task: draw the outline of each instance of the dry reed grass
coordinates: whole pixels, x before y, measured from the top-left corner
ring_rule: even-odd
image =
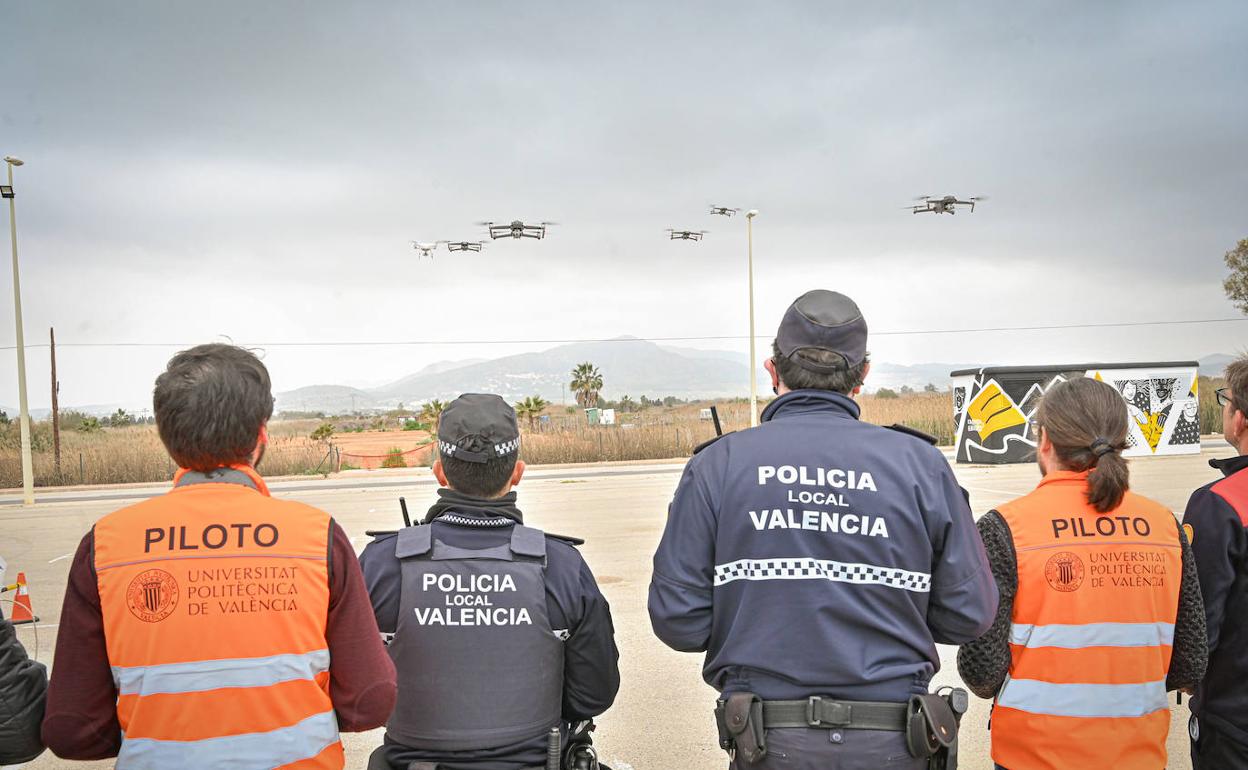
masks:
[[[549,422],[536,429],[524,429],[521,456],[529,464],[660,459],[688,457],[696,446],[714,437],[713,423],[698,417],[703,405],[689,405],[667,409],[652,408],[634,413],[617,414],[617,426],[588,426],[583,414],[551,414]],[[952,402],[948,393],[923,393],[892,399],[882,399],[871,395],[859,396],[863,420],[882,425],[900,423],[935,436],[942,444],[952,444]],[[739,400],[718,405],[724,431],[740,430],[749,426],[749,403]],[[760,402],[760,413],[766,404]]]
[[[712,421],[699,419],[703,403],[666,408],[653,407],[633,413],[617,414],[616,426],[589,426],[582,411],[548,408],[545,421],[523,426],[522,459],[532,464],[661,459],[688,457],[696,446],[715,436]],[[56,474],[47,422],[35,424],[35,473],[37,486],[168,481],[175,470],[152,425],[105,429],[96,433],[62,432],[62,471]],[[944,446],[953,442],[952,406],[949,392],[911,394],[892,399],[867,394],[859,397],[863,420],[882,425],[900,423],[932,435]],[[270,427],[271,442],[260,470],[267,476],[320,473],[332,470],[335,458],[327,445],[306,438],[322,420],[275,421]],[[0,437],[0,489],[21,485],[20,463],[15,425],[6,426]],[[1202,378],[1200,393],[1202,432],[1221,432],[1221,416],[1213,391],[1224,383]],[[748,402],[742,399],[718,404],[724,431],[742,430],[749,425]],[[406,464],[424,465],[432,461],[431,452]]]
[[[51,431],[46,422],[34,425],[35,440],[31,443],[39,450],[32,453],[36,487],[81,484],[112,484],[168,481],[176,469],[160,441],[153,425],[103,429],[93,433],[62,431],[62,464],[58,475],[50,438],[42,434]],[[315,473],[327,454],[327,447],[298,436],[275,430],[259,470],[266,476],[293,475]],[[16,441],[6,440],[0,447],[0,489],[21,486],[20,452]],[[320,470],[329,469],[326,462]]]

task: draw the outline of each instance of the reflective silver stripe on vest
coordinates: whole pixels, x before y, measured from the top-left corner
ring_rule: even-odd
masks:
[[[1173,644],[1175,625],[1171,623],[1126,623],[1104,622],[1106,623],[1029,625],[1014,623],[1011,628],[1010,643],[1030,648],[1053,647],[1071,649],[1080,649],[1092,647],[1152,647]]]
[[[277,767],[313,757],[339,740],[338,726],[335,713],[331,710],[310,717],[290,726],[270,731],[227,736],[191,741],[168,741],[145,738],[123,739],[116,766],[125,770],[167,770],[171,768],[212,768],[216,770],[238,770]]]
[[[799,580],[820,579],[838,582],[881,585],[921,593],[930,592],[931,574],[859,563],[850,563],[802,557],[793,558],[743,559],[715,566],[714,586],[719,586],[739,580],[759,581],[764,580]]]
[[[1069,717],[1100,718],[1137,717],[1168,709],[1165,680],[1131,684],[1063,684],[1023,679],[1008,679],[997,700],[997,705],[1036,714]]]
[[[326,649],[301,654],[289,654],[252,658],[208,660],[147,666],[124,667],[114,666],[112,672],[119,695],[148,695],[160,693],[174,693],[197,692],[229,687],[264,687],[291,680],[310,679],[329,669],[330,652]]]

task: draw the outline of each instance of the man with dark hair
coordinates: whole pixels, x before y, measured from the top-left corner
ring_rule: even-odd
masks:
[[[767,367],[778,397],[764,410],[760,427],[727,435],[701,448],[687,465],[669,509],[667,525],[655,557],[648,607],[655,634],[676,651],[705,652],[704,679],[722,694],[716,709],[721,747],[729,752],[734,770],[755,770],[885,766],[918,770],[953,739],[966,693],[947,699],[926,694],[939,664],[936,642],[955,644],[976,639],[992,622],[998,594],[965,497],[933,439],[896,425],[894,431],[860,422],[855,397],[869,371],[866,323],[854,301],[839,293],[815,290],[800,296],[784,314]],[[943,724],[941,738],[933,745],[924,723]]]
[[[1209,648],[1208,671],[1191,701],[1192,716],[1189,721],[1193,767],[1198,770],[1248,767],[1248,688],[1243,685],[1248,676],[1248,562],[1248,354],[1227,365],[1225,372],[1227,386],[1215,392],[1222,410],[1223,436],[1238,454],[1228,458],[1210,460],[1209,464],[1225,476],[1194,491],[1185,509],[1184,526],[1194,552],[1205,609]]]
[[[81,542],[70,571],[42,732],[45,743],[60,757],[85,760],[117,757],[116,768],[229,767],[288,767],[338,769],[345,765],[339,731],[363,731],[382,725],[395,703],[395,673],[377,633],[359,566],[348,537],[327,513],[297,502],[273,499],[255,467],[263,454],[273,402],[267,369],[250,351],[216,343],[176,354],[156,382],[154,408],[159,435],[178,467],[171,492],[101,517]]]
[[[575,545],[583,541],[544,533],[525,524],[513,490],[526,470],[519,458],[520,436],[514,410],[497,395],[465,394],[448,405],[441,415],[434,474],[442,488],[422,524],[393,533],[379,533],[360,556],[379,629],[394,636],[388,648],[398,670],[399,702],[387,726],[385,742],[375,753],[369,767],[409,770],[521,770],[543,766],[552,727],[566,738],[570,725],[599,715],[612,705],[619,686],[618,658],[609,606]]]

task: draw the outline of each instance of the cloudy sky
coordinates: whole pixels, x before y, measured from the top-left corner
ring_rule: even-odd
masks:
[[[381,384],[438,360],[496,356],[550,346],[536,343],[466,344],[462,341],[656,337],[740,337],[679,343],[702,348],[747,346],[745,222],[708,216],[708,202],[760,209],[755,228],[757,322],[767,334],[795,295],[817,286],[853,295],[877,332],[1229,318],[1239,316],[1222,294],[1223,253],[1248,234],[1248,6],[1242,2],[962,3],[598,3],[0,2],[5,52],[0,88],[0,152],[25,159],[16,179],[26,342],[43,343],[55,325],[63,404],[143,403],[164,360],[183,344],[223,339],[263,346],[278,390],[316,383]],[[875,360],[990,364],[1191,358],[1243,348],[1248,323],[877,337],[871,343]],[[546,242],[497,241],[477,253],[417,260],[407,241],[477,237],[476,220],[558,220]],[[903,208],[914,195],[990,195],[974,214],[913,215]],[[27,351],[32,408],[49,405],[47,348]],[[0,350],[0,405],[17,403],[14,352]],[[8,271],[1,271],[0,347],[15,338]],[[711,230],[702,243],[668,242],[666,227]],[[461,341],[438,345],[307,346],[291,343]]]

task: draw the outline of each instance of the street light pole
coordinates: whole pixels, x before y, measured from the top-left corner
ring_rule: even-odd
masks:
[[[758,214],[758,210],[751,210],[746,213],[747,227],[748,261],[749,306],[750,390],[750,407],[751,427],[756,427],[759,423],[757,400],[757,370],[754,310],[754,294],[752,244],[752,220]]]
[[[15,215],[15,197],[12,191],[13,185],[14,167],[23,165],[23,161],[10,155],[4,158],[7,168],[9,195],[8,193],[11,230],[13,286],[14,291],[15,321],[18,379],[23,490],[23,501],[26,506],[34,504],[33,483],[33,468],[31,448],[30,420],[27,397],[23,331]]]

